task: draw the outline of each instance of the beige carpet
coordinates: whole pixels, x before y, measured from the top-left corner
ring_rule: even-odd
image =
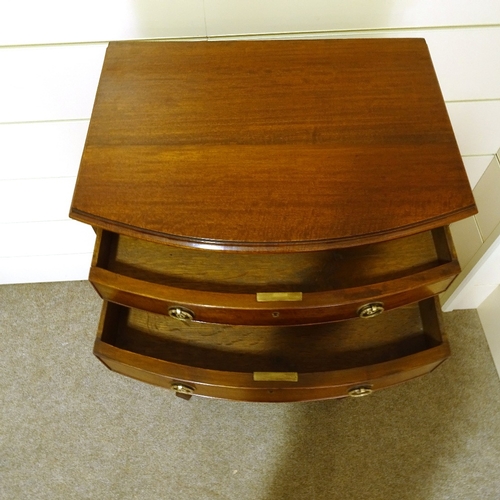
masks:
[[[458,311],[444,315],[453,353],[452,358],[429,376],[361,398],[297,404],[253,404],[194,398],[187,403],[167,391],[109,372],[91,353],[101,302],[87,282],[0,286],[1,378],[1,398],[0,499],[5,500],[139,499],[150,500],[438,500],[498,500],[500,496],[500,383],[475,311]]]

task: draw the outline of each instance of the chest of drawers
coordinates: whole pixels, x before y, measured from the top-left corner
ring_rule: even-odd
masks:
[[[198,395],[252,401],[299,401],[361,395],[427,373],[450,355],[436,296],[446,288],[460,270],[447,225],[477,212],[425,42],[417,39],[238,42],[111,42],[106,56],[70,213],[71,217],[94,226],[97,239],[89,278],[104,301],[94,352],[110,369],[146,382],[170,388],[182,396]]]

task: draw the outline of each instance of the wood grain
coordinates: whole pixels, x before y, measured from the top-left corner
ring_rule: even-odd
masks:
[[[346,396],[351,389],[363,384],[377,390],[429,372],[450,355],[435,296],[444,290],[460,269],[447,225],[477,212],[425,41],[416,39],[351,39],[343,40],[184,43],[170,42],[118,42],[109,44],[73,198],[70,215],[97,228],[97,240],[89,279],[105,300],[94,352],[112,370],[158,386],[188,385],[199,395],[249,401],[302,401]],[[373,301],[382,302],[386,311],[372,319],[354,319],[360,306]],[[301,301],[258,302],[257,293],[300,293]],[[178,321],[167,316],[171,308],[187,308],[195,321]],[[254,374],[265,373],[264,381]]]
[[[117,232],[180,246],[270,252],[314,250],[346,247],[407,235],[438,227],[470,215],[477,211],[425,42],[417,39],[335,40],[185,43],[111,42],[107,52],[71,210],[71,217]]]
[[[100,241],[102,258],[106,262],[99,266],[118,274],[154,283],[193,290],[203,290],[217,292],[243,293],[295,291],[314,292],[358,287],[393,280],[438,267],[453,260],[450,254],[453,243],[446,241],[445,228],[440,228],[434,232],[440,235],[444,245],[436,245],[430,231],[408,237],[375,244],[329,251],[274,254],[231,253],[182,248],[162,245],[104,231]]]
[[[423,307],[409,306],[368,321],[351,321],[307,328],[254,328],[214,327],[205,325],[180,325],[161,315],[152,315],[139,310],[131,310],[109,303],[105,303],[94,352],[110,369],[143,381],[168,388],[175,380],[191,384],[199,395],[251,401],[302,401],[347,396],[349,389],[360,384],[368,384],[376,390],[428,373],[450,355],[446,335],[440,331],[439,313],[436,309],[435,299],[429,299]],[[259,382],[252,379],[255,371],[293,371],[299,373],[297,382],[270,381]]]
[[[386,310],[422,300],[445,290],[460,269],[447,228],[440,228],[433,231],[376,244],[332,251],[276,254],[214,252],[209,250],[183,249],[149,242],[99,230],[93,264],[89,278],[103,299],[165,315],[170,307],[183,307],[194,313],[195,321],[240,325],[302,325],[324,323],[357,317],[357,309],[369,302],[382,301]],[[260,292],[302,292],[301,301],[258,302],[256,295]]]

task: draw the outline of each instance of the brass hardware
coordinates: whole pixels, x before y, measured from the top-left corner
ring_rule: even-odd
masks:
[[[352,388],[348,391],[348,395],[352,397],[361,397],[366,396],[372,393],[373,391],[372,387],[371,385],[368,385],[364,386],[360,386]]]
[[[191,387],[183,384],[181,383],[174,383],[171,385],[171,389],[177,393],[185,395],[190,395],[194,394],[195,390]]]
[[[369,303],[362,306],[357,310],[357,315],[361,318],[370,318],[376,316],[380,314],[384,311],[384,304],[381,302],[372,302],[374,303]]]
[[[187,309],[180,307],[172,307],[168,309],[168,312],[169,316],[175,319],[182,321],[189,321],[194,319],[194,313],[191,311]]]
[[[253,372],[253,381],[275,381],[294,382],[298,382],[298,372]]]
[[[257,302],[269,302],[290,301],[302,301],[302,292],[262,292],[256,294]]]

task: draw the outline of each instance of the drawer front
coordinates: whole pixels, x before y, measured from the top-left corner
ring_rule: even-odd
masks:
[[[413,303],[443,292],[460,270],[447,227],[397,241],[365,246],[347,251],[323,252],[280,256],[240,255],[179,249],[142,241],[105,231],[99,231],[94,257],[89,279],[104,299],[128,306],[162,314],[179,311],[182,319],[189,317],[196,321],[225,324],[265,325],[302,325],[328,323],[357,317],[364,306],[378,302],[377,309],[364,309],[370,311],[389,310],[405,304]]]
[[[363,395],[428,373],[449,356],[448,342],[442,331],[440,318],[435,299],[429,299],[419,304],[388,313],[369,322],[359,320],[326,326],[275,328],[268,329],[245,327],[186,326],[179,328],[168,318],[138,310],[132,310],[110,303],[105,304],[94,349],[95,355],[111,370],[144,382],[174,390],[184,396],[188,393],[201,396],[258,402],[305,401]],[[400,331],[404,324],[405,332]]]
[[[402,363],[395,363],[382,369],[388,373],[395,370],[395,373],[375,379],[371,378],[365,378],[352,374],[352,382],[342,383],[342,375],[337,376],[341,380],[337,383],[335,373],[330,376],[330,385],[323,387],[315,386],[313,382],[310,387],[293,387],[293,382],[285,382],[270,384],[263,382],[252,383],[252,379],[249,375],[247,383],[241,382],[241,385],[225,385],[205,384],[194,381],[187,377],[183,378],[173,375],[164,375],[161,365],[157,363],[156,370],[152,371],[142,368],[139,360],[131,360],[132,364],[109,357],[111,353],[103,353],[100,345],[96,343],[95,352],[96,356],[111,370],[134,379],[171,390],[179,395],[196,396],[250,402],[301,402],[352,397],[366,396],[374,392],[424,375],[430,372],[442,363],[444,359],[437,360],[411,369],[405,368],[402,364],[415,362],[415,359],[406,360]],[[439,349],[440,353],[435,353],[437,358],[449,356],[444,349]]]
[[[154,285],[129,278],[125,278],[97,269],[91,269],[90,280],[103,299],[123,305],[165,315],[171,313],[175,318],[175,310],[181,311],[180,320],[190,319],[201,322],[234,325],[277,326],[308,325],[326,323],[355,318],[363,314],[363,307],[374,305],[378,306],[375,313],[386,311],[408,304],[417,302],[440,293],[446,289],[453,278],[438,276],[436,282],[430,284],[428,277],[416,275],[406,280],[404,292],[392,293],[392,283],[352,290],[303,294],[301,300],[259,302],[256,295],[243,294],[233,295],[175,289],[159,285]],[[183,310],[189,317],[182,315]],[[399,287],[403,287],[403,283],[398,283]]]

